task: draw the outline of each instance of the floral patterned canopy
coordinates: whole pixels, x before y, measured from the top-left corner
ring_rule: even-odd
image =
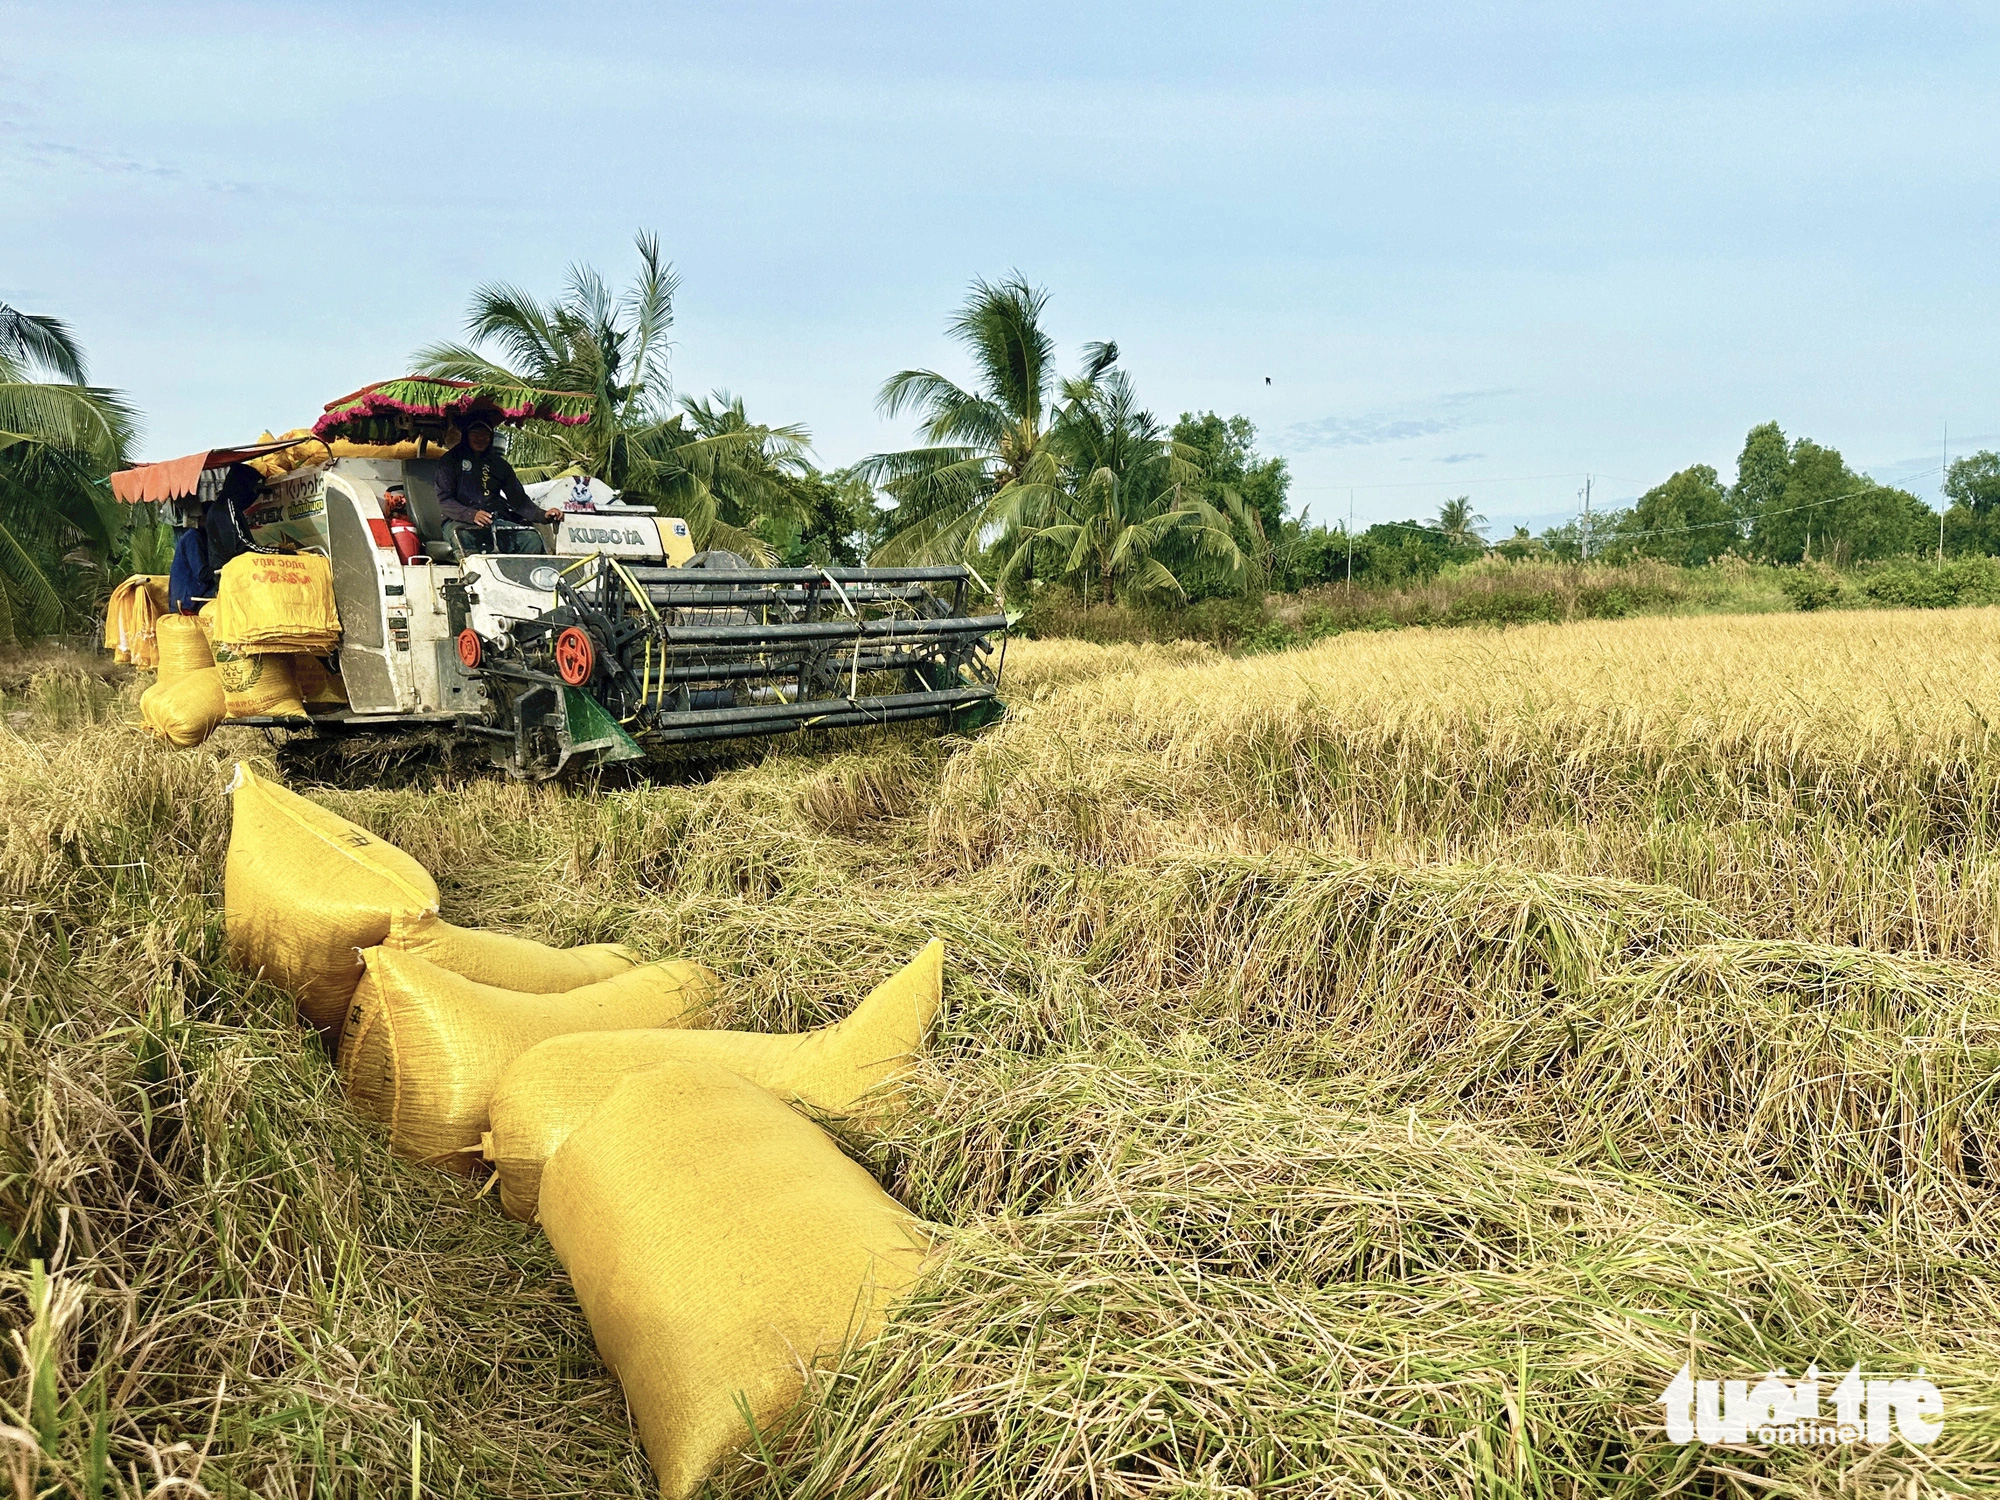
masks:
[[[495,424],[542,420],[568,425],[585,425],[594,413],[594,399],[588,394],[537,390],[529,387],[411,375],[379,382],[328,403],[311,432],[321,439],[345,438],[364,443],[389,443],[477,415]]]

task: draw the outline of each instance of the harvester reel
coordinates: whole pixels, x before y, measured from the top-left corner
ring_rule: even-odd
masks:
[[[861,727],[923,719],[958,720],[965,710],[993,698],[997,688],[988,641],[1005,633],[1005,617],[968,615],[969,571],[944,565],[901,568],[754,568],[731,554],[706,553],[681,568],[597,554],[561,569],[546,613],[514,622],[506,635],[473,642],[494,707],[485,732],[512,745],[504,754],[518,775],[550,775],[574,753],[625,754],[811,728]]]

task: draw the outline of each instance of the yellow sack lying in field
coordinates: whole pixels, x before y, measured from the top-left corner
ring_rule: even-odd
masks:
[[[313,554],[274,554],[244,553],[226,563],[220,572],[213,631],[214,639],[244,655],[265,652],[324,654],[338,643],[339,631],[329,559]]]
[[[685,1025],[696,1019],[715,989],[714,975],[697,965],[670,961],[633,968],[612,978],[557,994],[528,994],[476,983],[409,953],[379,946],[363,953],[366,970],[351,1001],[338,1056],[346,1094],[359,1112],[388,1126],[392,1151],[466,1174],[474,1170],[494,1088],[508,1065],[535,1043],[569,1032]]]
[[[212,648],[225,695],[226,716],[233,719],[256,717],[306,717],[306,711],[291,670],[289,657],[278,655],[242,655],[236,648],[217,639]]]
[[[739,1400],[762,1430],[783,1416],[803,1392],[802,1364],[875,1335],[891,1300],[917,1279],[928,1246],[919,1224],[823,1132],[767,1092],[726,1070],[699,1063],[674,1063],[629,1075],[548,1162],[542,1202],[545,1231],[567,1270],[603,1358],[617,1375],[666,1500],[691,1496],[718,1462],[750,1438]]]
[[[631,969],[641,961],[638,953],[622,944],[593,944],[561,949],[513,935],[458,927],[441,919],[435,912],[396,912],[382,945],[411,954],[477,983],[522,993],[545,994],[567,991],[608,979]]]
[[[161,616],[155,627],[158,658],[158,686],[166,686],[193,672],[213,668],[216,664],[203,626],[195,616],[176,613]]]
[[[225,700],[219,670],[212,666],[181,674],[170,680],[165,675],[142,695],[139,707],[145,728],[177,748],[191,748],[203,743],[225,716]]]
[[[308,654],[298,654],[289,659],[301,699],[306,705],[332,707],[345,706],[349,701],[343,680],[322,657]]]
[[[865,1096],[894,1082],[923,1042],[941,1002],[942,944],[933,940],[916,959],[877,988],[842,1022],[797,1036],[701,1030],[596,1031],[555,1037],[526,1050],[503,1074],[489,1104],[490,1130],[482,1140],[483,1155],[496,1167],[502,1208],[510,1217],[533,1222],[545,1162],[627,1075],[671,1061],[698,1061],[726,1068],[782,1098],[826,1114],[850,1114]]]
[[[379,946],[402,948],[467,977],[516,991],[553,992],[591,984],[629,969],[640,960],[624,945],[596,944],[562,950],[514,936],[460,929],[436,917],[438,894],[434,881],[413,858],[326,809],[240,767],[225,881],[225,913],[236,962],[296,994],[302,1014],[332,1042],[337,1039],[362,970],[358,950]]]
[[[414,859],[355,824],[239,766],[233,800],[233,820],[225,871],[224,907],[228,938],[237,965],[293,992],[304,1017],[331,1038],[337,1036],[363,968],[356,950],[380,944],[388,934],[393,915],[435,909],[439,896],[433,880]]]

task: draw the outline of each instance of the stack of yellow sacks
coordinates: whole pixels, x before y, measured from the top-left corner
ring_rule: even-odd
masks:
[[[179,613],[162,616],[157,623],[158,671],[157,681],[140,698],[142,722],[152,732],[176,747],[187,748],[201,744],[225,715],[226,707],[222,676],[215,661],[203,619]]]
[[[556,950],[524,939],[454,927],[437,916],[438,888],[416,860],[354,824],[239,767],[225,885],[227,934],[238,964],[292,990],[304,1015],[334,1045],[342,1082],[357,1109],[386,1127],[393,1151],[470,1176],[491,1164],[508,1214],[542,1224],[569,1273],[605,1360],[622,1379],[638,1430],[668,1500],[692,1495],[717,1464],[754,1435],[780,1418],[804,1390],[804,1366],[875,1334],[895,1297],[919,1276],[930,1244],[924,1229],[807,1115],[879,1116],[898,1107],[898,1090],[941,1006],[942,944],[933,942],[836,1025],[797,1037],[700,1029],[717,978],[691,962],[642,963],[621,945]]]
[[[222,677],[227,717],[304,717],[310,688],[315,702],[345,702],[344,691],[338,691],[322,659],[337,646],[340,633],[329,558],[314,554],[250,554],[237,556],[222,567],[212,621],[212,644]]]
[[[117,585],[108,601],[103,642],[105,649],[113,651],[118,663],[150,668],[157,663],[156,621],[168,611],[168,577],[164,575],[132,575]]]
[[[311,554],[283,555],[247,554],[227,563],[221,573],[220,596],[195,615],[163,614],[144,639],[159,665],[159,680],[141,697],[141,719],[149,730],[180,749],[200,745],[224,719],[255,717],[305,718],[309,707],[335,707],[347,704],[346,691],[330,656],[340,637],[327,558]]]

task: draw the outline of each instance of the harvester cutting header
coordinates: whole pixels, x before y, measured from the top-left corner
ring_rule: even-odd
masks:
[[[573,763],[626,760],[669,745],[931,718],[969,729],[995,716],[1007,618],[971,612],[984,587],[967,566],[884,568],[755,567],[733,552],[697,551],[689,526],[578,474],[523,487],[491,443],[492,430],[528,422],[581,423],[591,419],[588,396],[415,376],[379,383],[328,404],[310,433],[138,467],[112,476],[120,500],[161,503],[182,531],[169,609],[202,615],[220,661],[271,649],[214,632],[256,567],[238,559],[288,555],[324,573],[339,637],[323,661],[347,702],[302,705],[307,714],[234,714],[240,721],[328,736],[447,733],[480,743],[512,775],[544,778]]]

